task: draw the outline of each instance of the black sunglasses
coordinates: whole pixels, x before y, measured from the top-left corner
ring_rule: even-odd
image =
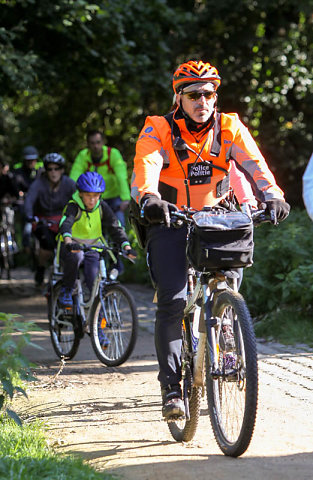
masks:
[[[182,94],[186,96],[189,100],[195,101],[199,100],[203,95],[207,100],[212,98],[214,96],[215,92],[199,92],[193,91],[195,92],[190,92],[186,93],[182,92]]]
[[[58,171],[62,169],[62,167],[54,167],[50,168],[48,168],[45,170],[49,172],[52,171]]]

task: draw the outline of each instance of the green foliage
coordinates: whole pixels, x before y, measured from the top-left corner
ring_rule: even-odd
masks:
[[[36,61],[28,64],[33,76],[26,88],[22,79],[15,79],[10,73],[3,70],[4,83],[0,93],[4,98],[2,115],[6,131],[14,132],[13,137],[6,137],[11,155],[16,158],[20,155],[21,147],[26,143],[36,144],[42,154],[50,150],[59,150],[71,161],[85,142],[86,128],[102,127],[111,145],[120,148],[126,159],[133,154],[134,143],[144,117],[153,106],[165,112],[171,102],[171,93],[170,89],[174,44],[188,35],[183,26],[192,16],[181,8],[172,8],[165,0],[154,0],[150,2],[138,2],[134,0],[110,0],[90,3],[85,0],[70,2],[63,0],[36,2],[26,0],[22,2],[12,2],[2,7],[2,24],[5,32],[14,32],[11,41],[13,51],[21,60],[31,52]],[[7,44],[3,42],[3,49],[7,51]]]
[[[22,353],[23,349],[27,346],[41,348],[30,341],[30,331],[42,330],[32,322],[18,321],[19,315],[8,314],[0,312],[0,323],[1,321],[0,333],[0,415],[7,415],[20,425],[21,421],[18,415],[8,406],[14,395],[17,391],[27,397],[25,390],[22,387],[24,381],[33,381],[37,379],[32,374],[30,369],[32,365]]]
[[[278,182],[287,193],[287,198],[294,206],[301,203],[301,177],[312,150],[313,98],[313,0],[281,0],[277,2],[266,0],[197,0],[153,0],[149,1],[125,0],[74,1],[62,0],[36,2],[32,0],[9,0],[1,2],[0,53],[0,124],[4,133],[0,135],[0,152],[13,163],[18,159],[25,144],[35,144],[42,155],[50,151],[60,151],[70,163],[80,149],[85,146],[85,133],[88,128],[103,128],[107,143],[120,149],[131,170],[137,136],[147,114],[165,114],[172,100],[171,73],[180,62],[194,58],[202,58],[216,65],[222,77],[222,82],[219,92],[219,104],[222,111],[237,111],[255,136]]]
[[[87,465],[81,459],[68,455],[64,455],[49,448],[45,439],[43,428],[38,422],[30,425],[24,423],[20,429],[14,422],[7,420],[1,422],[0,451],[0,479],[13,480],[36,480],[40,479],[53,480],[106,480],[113,479],[113,476],[97,472]]]
[[[218,66],[223,80],[220,90],[220,105],[224,111],[238,111],[244,120],[250,127],[279,183],[288,193],[287,198],[294,204],[299,205],[301,186],[301,174],[312,152],[312,132],[310,126],[313,122],[313,37],[312,0],[287,0],[276,2],[265,0],[250,1],[246,0],[237,1],[231,0],[216,2],[211,0],[203,2],[203,9],[199,18],[198,41],[200,56],[212,59]],[[203,26],[210,22],[209,36],[205,31]],[[210,54],[210,50],[214,46],[214,59]]]
[[[312,222],[305,211],[294,209],[286,220],[276,228],[269,224],[263,225],[255,230],[255,243],[254,266],[245,270],[243,284],[241,290],[246,299],[252,315],[262,320],[257,331],[267,335],[274,335],[275,330],[278,325],[277,335],[281,336],[284,330],[284,336],[288,336],[288,329],[284,327],[284,319],[292,319],[293,324],[307,320],[312,316],[313,306],[313,227]],[[294,335],[289,334],[290,340]],[[311,333],[313,342],[313,328]]]

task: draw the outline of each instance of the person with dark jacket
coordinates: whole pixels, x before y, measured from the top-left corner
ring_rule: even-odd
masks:
[[[52,257],[56,243],[56,236],[58,232],[58,225],[62,215],[63,209],[76,189],[75,182],[64,174],[64,170],[65,160],[59,153],[49,153],[43,158],[45,171],[32,183],[26,195],[24,208],[26,221],[25,227],[31,223],[34,235],[38,238],[40,245],[38,264],[35,274],[35,282],[39,286],[43,283],[44,279],[45,268]]]
[[[30,145],[25,147],[22,154],[22,162],[16,163],[13,167],[13,171],[15,182],[19,191],[20,197],[23,197],[27,192],[30,186],[42,169],[43,163],[39,160],[39,156],[38,151],[36,147]]]
[[[7,198],[10,200],[16,200],[18,197],[18,190],[14,181],[14,179],[11,173],[6,171],[6,169],[7,163],[4,161],[0,159],[0,203],[3,199]]]

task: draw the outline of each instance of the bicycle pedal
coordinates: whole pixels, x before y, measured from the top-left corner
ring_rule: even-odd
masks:
[[[171,423],[181,420],[186,420],[186,419],[185,415],[173,415],[167,418],[164,418],[164,419],[167,423]]]
[[[72,318],[74,311],[72,306],[63,306],[61,307],[64,315],[68,317],[69,316],[71,316]]]

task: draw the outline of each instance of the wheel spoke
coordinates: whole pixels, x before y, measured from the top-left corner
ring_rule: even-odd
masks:
[[[137,317],[135,305],[129,293],[126,288],[118,284],[107,288],[104,292],[102,298],[98,300],[91,316],[92,318],[91,338],[94,349],[100,361],[108,365],[118,365],[127,359],[133,348],[136,340],[137,332]]]

